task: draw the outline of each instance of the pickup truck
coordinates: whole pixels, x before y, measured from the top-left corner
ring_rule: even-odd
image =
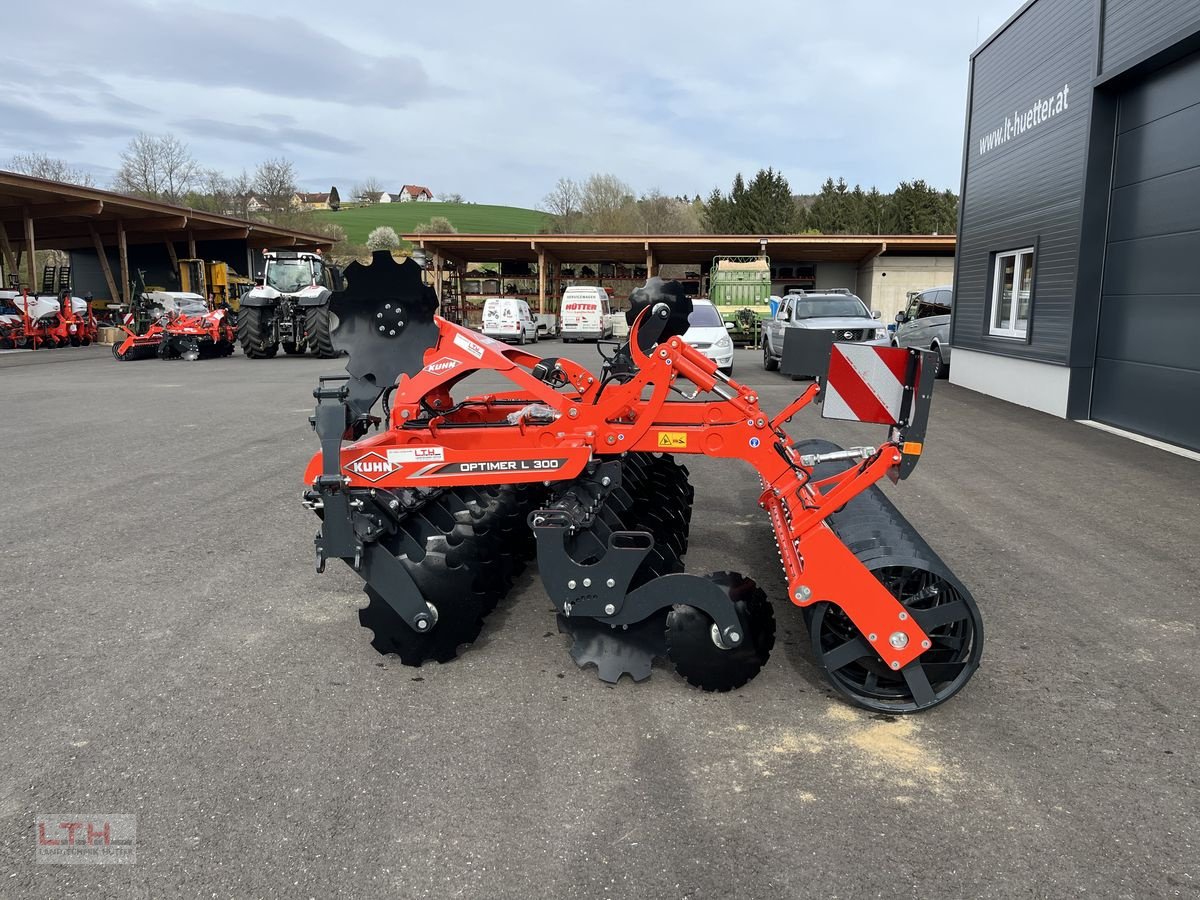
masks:
[[[792,293],[782,299],[773,317],[764,323],[762,338],[764,370],[778,371],[784,358],[784,344],[788,331],[795,329],[829,332],[834,341],[888,344],[888,332],[879,322],[880,312],[868,310],[862,300],[845,288]],[[785,374],[817,376],[824,372],[785,371]]]

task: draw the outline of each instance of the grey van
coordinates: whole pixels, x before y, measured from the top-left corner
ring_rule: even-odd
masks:
[[[917,292],[911,296],[907,308],[896,315],[897,326],[892,339],[892,346],[930,349],[938,353],[940,358],[939,376],[945,377],[949,370],[951,351],[949,343],[949,329],[953,299],[952,285],[944,285]]]

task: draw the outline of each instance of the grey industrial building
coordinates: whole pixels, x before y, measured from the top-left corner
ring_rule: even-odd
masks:
[[[1031,0],[971,56],[952,336],[953,382],[1066,418],[1090,420],[1200,451],[1200,3],[1195,0]]]

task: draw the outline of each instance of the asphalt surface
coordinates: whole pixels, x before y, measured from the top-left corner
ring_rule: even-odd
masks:
[[[411,669],[376,654],[357,621],[361,584],[344,565],[313,574],[314,517],[298,503],[303,466],[317,445],[307,423],[316,376],[340,366],[312,359],[114,362],[105,347],[0,355],[0,446],[8,485],[0,511],[0,640],[0,896],[210,897],[751,898],[1196,897],[1200,892],[1197,762],[1200,468],[1194,461],[938,383],[925,457],[911,478],[886,492],[975,594],[986,620],[985,664],[962,693],[934,711],[902,719],[863,713],[835,698],[811,663],[800,613],[787,604],[768,521],[755,505],[756,478],[736,462],[690,460],[697,495],[688,571],[740,570],[758,579],[775,601],[780,637],[764,673],[739,692],[706,696],[663,668],[644,684],[609,687],[571,662],[534,569],[525,574],[471,649],[450,664]],[[70,814],[135,814],[137,863],[117,866],[34,864],[35,821]],[[777,411],[804,386],[761,369],[753,352],[739,351],[735,369]],[[803,414],[791,433],[851,443],[881,439],[879,432]],[[593,347],[541,345],[545,353],[593,359]]]

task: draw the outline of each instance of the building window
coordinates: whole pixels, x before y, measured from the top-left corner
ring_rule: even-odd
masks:
[[[989,334],[1023,340],[1027,337],[1030,313],[1034,266],[1034,248],[1019,250],[997,254],[995,258],[995,270],[992,294],[992,308]]]

